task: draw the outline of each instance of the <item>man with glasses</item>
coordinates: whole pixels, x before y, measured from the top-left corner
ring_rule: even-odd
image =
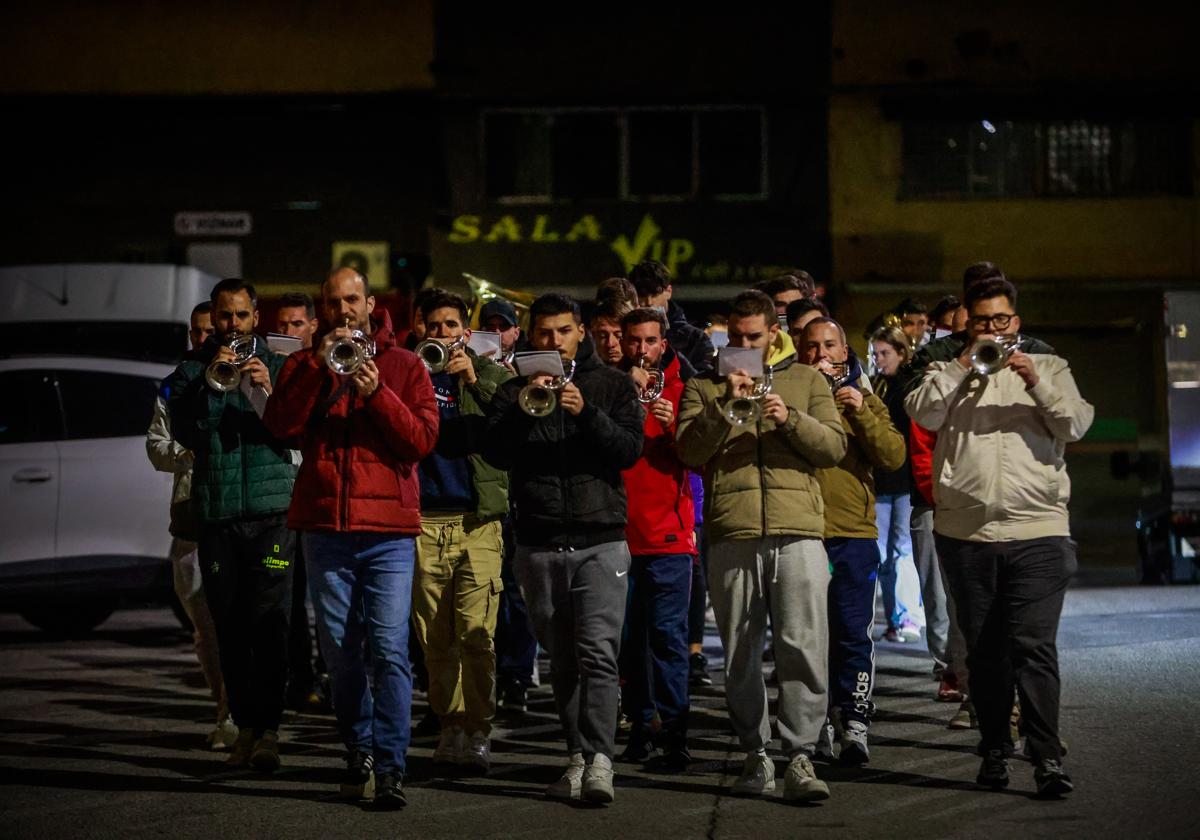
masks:
[[[1068,521],[1069,480],[1063,457],[1065,444],[1081,439],[1093,420],[1093,407],[1081,397],[1065,359],[1013,348],[999,371],[986,376],[972,369],[972,355],[980,341],[1018,335],[1022,321],[1016,313],[1017,291],[1005,278],[993,277],[972,284],[966,295],[969,336],[955,360],[933,362],[905,402],[913,421],[938,434],[933,456],[934,527],[937,545],[967,644],[971,696],[979,718],[983,762],[976,782],[983,787],[1002,790],[1009,782],[1007,759],[1014,747],[1009,721],[1014,685],[1019,695],[1028,752],[1033,760],[1038,796],[1058,798],[1074,788],[1062,765],[1062,747],[1058,735],[1060,681],[1055,641],[1065,590],[1077,566]]]

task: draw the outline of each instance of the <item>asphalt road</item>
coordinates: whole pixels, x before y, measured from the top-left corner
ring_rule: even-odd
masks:
[[[1200,837],[1200,664],[1200,588],[1088,588],[1070,592],[1060,636],[1064,693],[1062,734],[1071,745],[1067,765],[1078,786],[1073,798],[1057,802],[1034,801],[1031,766],[1015,762],[1012,787],[1002,794],[975,790],[974,734],[944,728],[955,707],[936,702],[923,645],[878,645],[878,706],[870,765],[864,769],[818,768],[833,790],[828,803],[793,807],[776,798],[744,801],[726,794],[742,760],[728,727],[719,690],[694,698],[693,749],[698,763],[685,775],[657,776],[618,765],[617,802],[603,809],[546,801],[541,789],[561,772],[562,746],[547,687],[535,692],[527,719],[504,723],[494,736],[494,772],[486,779],[439,781],[428,778],[432,738],[413,742],[407,810],[386,814],[334,799],[342,752],[328,717],[292,714],[284,725],[283,769],[272,777],[229,771],[202,745],[211,712],[188,643],[167,609],[121,611],[85,641],[50,641],[12,615],[0,619],[0,837],[280,837],[602,837],[713,838],[814,836],[933,837]]]

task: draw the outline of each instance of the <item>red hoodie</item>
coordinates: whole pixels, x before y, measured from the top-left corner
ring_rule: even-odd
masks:
[[[929,507],[934,506],[932,488],[933,484],[932,469],[933,451],[937,436],[935,432],[923,428],[914,421],[910,423],[909,440],[909,453],[914,484],[920,495]]]
[[[372,336],[377,346],[374,361],[380,372],[380,387],[365,401],[345,378],[331,371],[315,349],[293,353],[284,365],[262,420],[269,430],[281,439],[298,439],[303,459],[295,484],[288,520],[289,528],[303,530],[420,534],[418,462],[433,449],[438,437],[439,416],[430,377],[415,354],[396,345],[388,312],[378,309],[372,316]]]
[[[674,447],[675,421],[667,428],[647,410],[644,425],[644,443],[642,455],[632,467],[622,472],[628,501],[626,537],[631,555],[682,554],[696,555],[693,500],[686,469],[678,457]],[[683,389],[678,358],[672,351],[667,351],[669,358],[665,357],[663,370],[665,381],[662,397],[671,402],[677,416]]]

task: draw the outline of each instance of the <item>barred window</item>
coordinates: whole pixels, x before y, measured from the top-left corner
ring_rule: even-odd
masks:
[[[1191,194],[1191,139],[1186,123],[1070,120],[1052,121],[982,121],[908,121],[903,124],[903,165],[902,198],[1006,198],[1048,196],[1077,197],[1112,197],[1161,194],[1184,195]]]

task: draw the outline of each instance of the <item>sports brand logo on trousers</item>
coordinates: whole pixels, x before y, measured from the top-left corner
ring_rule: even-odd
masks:
[[[281,550],[279,544],[274,544],[272,548],[272,553],[265,556],[262,560],[262,564],[265,568],[272,569],[286,569],[290,564],[289,560],[276,556]]]

